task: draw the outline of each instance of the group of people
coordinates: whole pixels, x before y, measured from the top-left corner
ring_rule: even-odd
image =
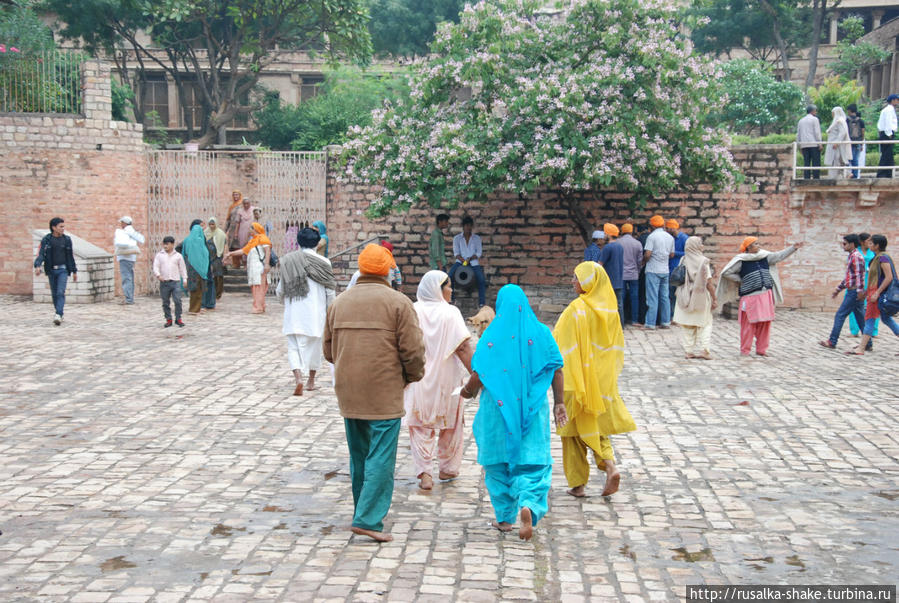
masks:
[[[821,167],[822,142],[825,146],[824,165],[830,168],[827,172],[827,178],[860,178],[860,167],[864,166],[865,139],[866,125],[859,112],[857,105],[853,103],[847,106],[846,111],[840,106],[832,107],[832,120],[826,131],[826,144],[823,138],[816,105],[807,105],[806,114],[798,123],[796,140],[803,156],[803,164],[807,167]],[[898,128],[896,109],[899,104],[899,95],[891,94],[887,98],[878,118],[877,127],[879,141],[894,140]],[[882,143],[880,147],[879,168],[876,174],[878,178],[892,178],[894,162],[894,143]],[[821,170],[805,169],[804,174],[805,179],[821,177]]]
[[[845,320],[850,317],[852,336],[862,335],[859,344],[845,353],[852,355],[863,355],[867,351],[873,350],[872,338],[878,335],[878,325],[880,321],[899,337],[899,325],[891,315],[881,311],[881,298],[898,276],[892,258],[885,253],[888,241],[886,235],[863,233],[844,234],[839,245],[848,254],[845,277],[832,292],[833,299],[843,293],[843,299],[835,315],[833,327],[828,338],[818,343],[828,349],[836,349]]]
[[[803,243],[796,243],[776,253],[762,249],[756,237],[746,237],[737,254],[724,268],[716,284],[710,259],[705,256],[702,238],[681,232],[677,220],[655,215],[649,220],[650,230],[634,236],[634,224],[629,221],[619,227],[609,222],[592,234],[593,241],[584,251],[584,261],[594,261],[602,265],[608,274],[617,301],[618,313],[624,326],[631,325],[648,330],[669,329],[674,322],[682,328],[685,358],[711,360],[711,341],[713,310],[728,302],[739,302],[740,348],[741,355],[749,355],[754,342],[757,355],[767,356],[775,305],[783,300],[781,285],[775,265],[799,249]],[[645,317],[643,322],[638,321],[641,314]]]
[[[432,490],[436,479],[451,480],[459,475],[464,444],[464,401],[480,394],[480,402],[472,429],[495,516],[494,526],[505,533],[518,521],[520,538],[528,540],[547,509],[553,461],[550,449],[550,411],[562,442],[564,468],[571,496],[584,497],[589,474],[588,452],[592,451],[597,465],[606,475],[603,495],[615,494],[621,481],[609,436],[637,429],[618,392],[618,377],[623,365],[623,337],[615,293],[605,269],[595,261],[584,262],[576,267],[572,284],[578,295],[551,331],[537,319],[524,292],[515,284],[504,285],[498,292],[495,315],[473,348],[472,335],[452,300],[453,281],[444,270],[430,270],[419,281],[415,303],[389,286],[387,278],[395,260],[387,248],[370,243],[358,257],[360,275],[354,286],[334,298],[326,312],[322,342],[324,358],[334,364],[335,388],[348,442],[354,509],[351,531],[384,542],[392,539],[382,525],[392,498],[398,438],[403,422],[409,430],[413,471],[422,490]],[[547,402],[547,389],[553,392],[552,412]],[[327,305],[328,294],[318,300]]]

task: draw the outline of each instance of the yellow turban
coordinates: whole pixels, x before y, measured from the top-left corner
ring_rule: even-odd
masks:
[[[606,235],[610,237],[617,237],[619,234],[619,229],[615,225],[610,223],[606,223],[603,227],[603,230]]]
[[[745,253],[748,247],[757,241],[759,237],[749,236],[745,237],[739,249],[741,253]]]
[[[650,220],[650,225],[654,228],[659,228],[664,226],[665,222],[664,218],[659,215],[653,215]]]
[[[630,223],[626,223],[622,225],[621,229],[621,233],[624,234],[632,233],[633,231],[633,225]]]
[[[679,223],[674,219],[668,219],[665,224],[666,228],[676,229],[675,230],[679,229]]]
[[[363,251],[359,256],[358,261],[359,269],[362,274],[370,274],[382,276],[387,276],[390,269],[394,264],[393,258],[389,251],[384,247],[372,243],[367,245]]]

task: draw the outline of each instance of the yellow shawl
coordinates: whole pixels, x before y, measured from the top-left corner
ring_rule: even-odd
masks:
[[[617,300],[607,274],[601,265],[594,262],[583,262],[576,267],[575,274],[584,292],[568,306],[557,321],[553,334],[561,351],[564,362],[564,394],[569,423],[558,431],[559,436],[568,437],[578,436],[594,450],[599,450],[599,436],[634,431],[636,426],[618,393],[618,377],[623,366],[624,352],[624,338],[617,310]]]

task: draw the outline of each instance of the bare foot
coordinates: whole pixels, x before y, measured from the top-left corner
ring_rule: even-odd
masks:
[[[493,521],[492,524],[493,527],[502,532],[508,532],[512,531],[513,527],[510,523],[506,522],[499,522]]]
[[[450,480],[454,479],[459,476],[458,475],[457,473],[446,473],[442,471],[440,472],[439,473],[439,479],[442,480]]]
[[[423,473],[420,477],[420,488],[423,490],[431,490],[433,487],[433,480],[431,474]]]
[[[355,534],[369,537],[378,542],[389,542],[393,540],[393,537],[389,533],[373,531],[353,526],[349,529]]]
[[[567,490],[568,494],[574,497],[580,498],[581,497],[585,497],[585,487],[583,485]]]
[[[521,525],[519,529],[519,538],[523,540],[530,540],[533,535],[533,530],[532,517],[530,509],[526,507],[523,507],[520,512],[520,517]]]
[[[706,360],[711,360],[712,358],[711,354],[707,351],[705,351],[701,354],[694,355],[694,358]]]
[[[619,488],[620,478],[620,473],[616,470],[613,472],[615,473],[607,474],[607,477],[604,489],[601,495],[604,496],[608,496],[613,494],[617,492]]]
[[[315,385],[314,380],[311,379],[307,381],[305,388],[308,391],[314,391],[318,389]]]
[[[696,357],[694,354],[685,354],[685,359],[692,359]]]
[[[303,395],[303,384],[301,383],[297,383],[293,394],[295,396],[299,396]]]

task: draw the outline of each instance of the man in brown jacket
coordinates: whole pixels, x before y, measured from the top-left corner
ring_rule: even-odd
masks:
[[[350,457],[350,468],[354,506],[354,515],[351,530],[380,542],[392,541],[392,535],[383,531],[383,521],[391,504],[398,439],[404,408],[403,391],[407,384],[420,380],[424,377],[425,349],[416,313],[410,299],[389,287],[386,277],[393,264],[392,256],[386,248],[370,243],[359,256],[360,276],[354,286],[337,297],[328,310],[323,339],[324,357],[335,365],[335,387],[341,414],[345,420],[345,428]]]

